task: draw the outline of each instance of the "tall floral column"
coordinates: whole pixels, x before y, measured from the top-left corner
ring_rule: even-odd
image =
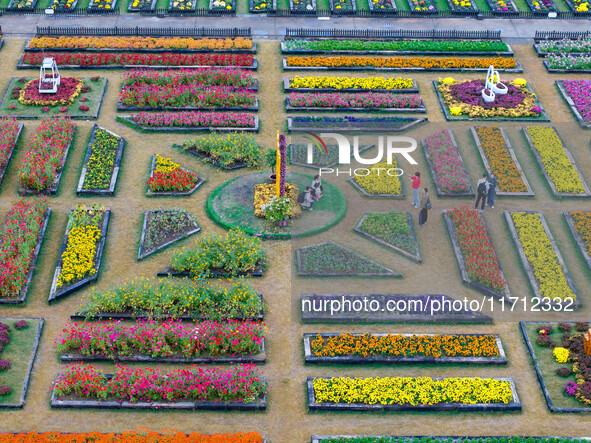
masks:
[[[279,184],[279,197],[285,197],[286,179],[287,157],[287,149],[286,138],[284,134],[280,134],[279,139],[280,168],[278,180]]]

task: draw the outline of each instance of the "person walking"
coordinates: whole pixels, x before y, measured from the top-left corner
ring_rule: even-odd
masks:
[[[421,227],[427,222],[428,214],[428,210],[432,207],[429,196],[428,192],[428,188],[425,187],[423,190],[423,194],[420,201],[419,208],[419,227]]]
[[[477,185],[477,198],[474,207],[476,209],[478,209],[478,206],[481,202],[481,209],[483,212],[486,202],[488,190],[488,185],[487,175],[488,174],[484,173],[481,179],[478,180]]]
[[[416,171],[414,175],[409,177],[412,182],[413,202],[410,204],[412,205],[416,208],[418,208],[420,203],[419,196],[421,180],[420,176],[420,172]]]
[[[496,189],[498,185],[498,182],[494,174],[495,173],[491,173],[488,180],[489,186],[488,188],[487,203],[490,207],[494,209],[494,203],[495,199]]]

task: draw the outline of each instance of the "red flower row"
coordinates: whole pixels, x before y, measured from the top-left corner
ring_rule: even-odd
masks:
[[[199,180],[199,176],[196,174],[181,168],[177,168],[176,170],[168,172],[155,171],[153,177],[149,178],[148,185],[149,189],[153,192],[173,191],[182,192],[191,190]]]

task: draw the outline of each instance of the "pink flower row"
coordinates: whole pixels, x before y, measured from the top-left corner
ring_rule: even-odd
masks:
[[[577,110],[578,110],[585,122],[591,122],[591,81],[587,80],[565,80],[563,83],[566,91],[573,101]]]
[[[225,113],[213,112],[167,112],[155,114],[141,112],[136,114],[131,115],[132,120],[139,125],[151,127],[210,127],[219,128],[228,127],[251,128],[255,128],[255,117],[250,114],[226,112]]]
[[[120,101],[127,106],[172,107],[245,107],[254,105],[256,97],[255,93],[245,89],[237,89],[226,87],[211,86],[205,88],[200,85],[182,85],[167,85],[163,86],[149,85],[142,85],[131,88],[126,88],[121,91],[120,96]]]
[[[418,108],[422,106],[422,101],[420,95],[404,95],[388,93],[364,92],[366,93],[345,93],[341,92],[331,93],[307,93],[293,92],[288,95],[290,105],[297,107],[327,107],[350,108]]]
[[[470,181],[463,164],[461,160],[461,156],[453,142],[449,131],[445,129],[434,134],[424,140],[425,146],[441,189],[445,193],[453,193],[468,192],[470,189]]]
[[[253,86],[255,82],[255,76],[251,71],[235,69],[221,68],[199,68],[201,69],[159,70],[132,70],[125,72],[122,76],[122,86],[156,85],[160,86],[167,85],[175,86],[183,84],[187,84],[207,86],[227,86],[242,87]]]
[[[9,156],[13,150],[16,140],[18,133],[18,124],[16,120],[12,118],[2,118],[0,121],[0,169],[3,169],[7,164]]]

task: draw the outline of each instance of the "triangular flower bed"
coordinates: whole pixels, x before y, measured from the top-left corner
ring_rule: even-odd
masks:
[[[298,275],[303,276],[340,276],[387,277],[402,278],[402,275],[363,256],[356,252],[331,241],[327,241],[316,245],[307,246],[296,250],[296,255],[298,271]]]
[[[172,244],[193,234],[201,230],[195,218],[186,211],[178,208],[173,209],[145,211],[141,237],[140,242],[137,259],[140,260],[165,248]]]
[[[168,158],[163,157],[158,154],[153,154],[151,162],[150,177],[147,185],[148,187],[147,196],[187,196],[195,192],[200,185],[204,183],[204,179]]]

